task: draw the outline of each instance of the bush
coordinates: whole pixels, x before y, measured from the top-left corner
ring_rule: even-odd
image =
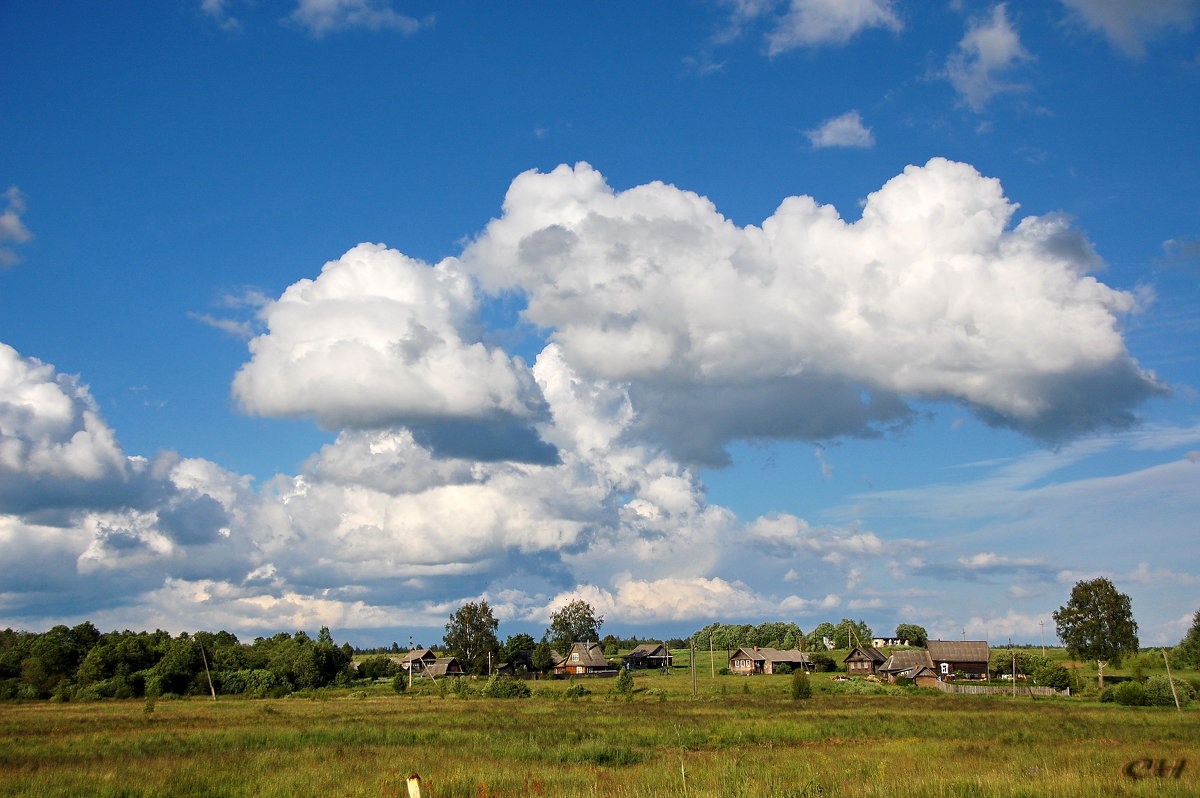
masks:
[[[784,663],[778,666],[774,669],[774,673],[781,675],[788,675],[793,672],[793,668],[790,664]]]
[[[1069,687],[1071,681],[1070,674],[1067,669],[1056,663],[1047,661],[1034,668],[1032,674],[1037,684],[1047,686],[1057,690],[1062,690]]]
[[[1146,692],[1144,687],[1140,683],[1133,681],[1126,681],[1118,684],[1113,688],[1113,697],[1116,703],[1125,706],[1142,706],[1146,704]]]
[[[622,669],[617,677],[613,692],[624,695],[631,695],[634,687],[632,673],[626,669]]]
[[[590,694],[591,691],[589,690],[581,684],[573,684],[564,691],[564,696],[568,698],[578,698]]]
[[[1145,701],[1148,706],[1174,706],[1175,702],[1171,687],[1171,683],[1165,675],[1156,675],[1147,680],[1144,687]],[[1194,697],[1193,689],[1186,681],[1179,679],[1173,679],[1180,706],[1187,706]]]
[[[483,696],[490,698],[527,698],[532,695],[532,691],[524,681],[514,678],[497,675],[493,675],[487,682],[481,692]]]
[[[475,691],[469,684],[465,677],[458,677],[449,679],[451,683],[449,688],[452,693],[461,698],[466,698],[475,693]]]
[[[717,672],[718,675],[723,676],[730,675],[731,673],[730,668],[722,666]]]
[[[896,686],[905,687],[909,687],[914,685],[915,683],[910,677],[900,676],[896,678],[894,683]]]
[[[408,674],[401,672],[394,675],[391,682],[393,691],[399,694],[406,692],[408,685]]]
[[[1114,686],[1106,686],[1099,694],[1099,701],[1103,703],[1111,703],[1115,702],[1115,698],[1114,694],[1115,688]]]
[[[819,672],[833,672],[837,670],[837,663],[829,655],[822,653],[815,653],[810,655],[810,660],[813,666],[814,671]]]
[[[791,696],[792,700],[800,700],[812,698],[812,686],[807,672],[802,669],[795,672],[792,676],[791,685]]]

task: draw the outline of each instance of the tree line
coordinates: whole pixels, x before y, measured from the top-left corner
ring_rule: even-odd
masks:
[[[350,646],[336,646],[327,627],[322,628],[315,639],[304,632],[281,633],[246,644],[227,631],[182,633],[176,637],[160,629],[153,632],[115,631],[103,634],[89,621],[73,627],[58,625],[43,634],[7,629],[0,631],[0,698],[77,700],[213,693],[223,694],[282,695],[298,690],[322,687],[352,679]]]

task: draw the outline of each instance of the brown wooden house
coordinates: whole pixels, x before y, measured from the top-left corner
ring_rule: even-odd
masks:
[[[672,664],[673,658],[668,649],[660,644],[641,644],[628,654],[622,656],[623,666],[628,670],[658,668],[669,668]]]
[[[877,673],[888,678],[892,682],[901,677],[915,679],[917,672],[922,669],[927,669],[933,674],[933,664],[928,651],[924,650],[906,650],[893,652],[891,656],[877,668]]]
[[[938,641],[927,642],[927,650],[934,669],[943,680],[957,677],[970,679],[986,679],[990,660],[990,651],[986,641]]]
[[[554,665],[554,673],[561,675],[613,675],[617,674],[617,669],[607,661],[598,642],[573,643],[566,656]]]
[[[427,665],[421,675],[430,678],[455,677],[464,676],[464,671],[458,660],[454,657],[443,657],[437,658]]]
[[[844,660],[847,672],[851,675],[873,675],[877,673],[880,666],[884,664],[888,658],[874,646],[859,646],[853,649]]]
[[[794,649],[790,650],[777,650],[770,647],[741,647],[731,655],[728,666],[731,672],[739,675],[770,674],[778,672],[779,667],[786,664],[793,669],[802,668],[810,671],[813,665],[807,654]]]
[[[412,670],[414,675],[418,675],[425,671],[426,668],[438,660],[432,649],[424,648],[426,649],[417,649],[409,652],[403,657],[398,660],[391,658],[402,668],[406,671]]]

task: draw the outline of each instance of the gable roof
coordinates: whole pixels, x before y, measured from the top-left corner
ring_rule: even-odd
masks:
[[[793,663],[797,662],[806,664],[810,662],[808,655],[796,649],[786,650],[778,650],[767,647],[741,647],[730,656],[731,660],[746,658],[756,661],[779,663]]]
[[[950,662],[989,662],[990,656],[987,641],[928,641],[927,649],[932,660]]]
[[[612,667],[605,657],[599,644],[595,642],[573,643],[566,656],[556,663],[556,667],[565,667],[571,665],[581,665],[594,668],[608,668]],[[579,653],[578,661],[571,660],[572,654]]]
[[[414,650],[409,652],[402,658],[398,661],[401,663],[409,662],[414,660],[431,661],[436,660],[436,656],[431,649],[425,648]]]
[[[628,654],[623,655],[623,659],[646,658],[667,658],[671,657],[669,651],[661,644],[640,644]]]
[[[907,650],[895,652],[879,667],[879,671],[899,673],[922,666],[932,666],[932,660],[928,651],[924,650]]]
[[[875,663],[883,663],[889,658],[877,649],[871,646],[857,646],[850,652],[844,660],[844,662],[868,660]]]

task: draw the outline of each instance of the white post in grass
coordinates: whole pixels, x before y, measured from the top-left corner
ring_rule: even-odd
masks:
[[[421,780],[419,775],[413,772],[407,779],[407,790],[409,798],[421,798]]]

